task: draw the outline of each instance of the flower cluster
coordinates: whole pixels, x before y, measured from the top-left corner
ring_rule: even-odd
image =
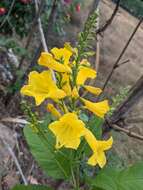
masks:
[[[57,119],[47,127],[52,131],[56,138],[56,149],[60,149],[62,147],[74,149],[78,148],[82,139],[85,139],[91,149],[93,153],[87,163],[94,166],[98,164],[101,168],[105,165],[106,161],[105,151],[111,148],[113,141],[112,137],[105,141],[100,141],[96,139],[96,138],[88,128],[85,123],[81,120],[79,116],[81,111],[85,109],[99,117],[104,119],[104,115],[109,111],[108,101],[106,100],[99,102],[92,102],[81,96],[81,91],[85,90],[97,96],[103,91],[99,88],[97,88],[86,84],[87,79],[96,79],[96,71],[92,69],[88,60],[84,59],[80,61],[78,59],[78,51],[76,48],[72,48],[69,43],[66,43],[64,48],[53,48],[50,53],[46,52],[42,52],[37,64],[47,67],[48,69],[41,72],[33,71],[29,74],[29,78],[28,85],[23,86],[20,92],[24,95],[35,97],[36,105],[40,105],[44,100],[49,99],[51,102],[47,106],[47,110]],[[52,75],[54,70],[54,76]]]

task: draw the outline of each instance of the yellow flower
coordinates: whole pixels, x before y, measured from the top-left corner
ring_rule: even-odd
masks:
[[[73,98],[77,99],[79,96],[78,90],[77,87],[74,87],[72,91],[72,95],[71,93],[72,97]]]
[[[64,64],[68,65],[69,63],[70,58],[72,55],[72,51],[71,51],[68,49],[64,47],[65,48],[55,48],[51,49],[51,53],[53,54],[55,59],[59,61],[63,61]]]
[[[50,71],[44,71],[40,73],[36,72],[37,71],[33,71],[29,74],[29,78],[28,85],[23,86],[21,90],[21,93],[24,95],[31,96],[35,98],[36,104],[36,105],[40,105],[46,98],[56,99],[60,99],[65,97],[66,95],[64,91],[58,88],[52,78],[52,75]]]
[[[86,132],[85,137],[86,140],[93,152],[93,154],[88,160],[88,164],[92,165],[93,166],[97,165],[98,164],[102,169],[106,163],[106,159],[105,152],[103,152],[111,148],[113,143],[113,138],[111,137],[106,141],[98,141],[92,133],[87,128]]]
[[[86,66],[90,67],[90,63],[87,59],[83,59],[80,63],[80,65]]]
[[[92,86],[86,85],[82,86],[88,91],[93,94],[96,95],[97,95],[101,94],[102,90],[99,88],[94,87]]]
[[[80,143],[80,139],[85,133],[85,125],[82,121],[78,119],[77,115],[74,113],[68,113],[64,115],[59,119],[59,121],[54,122],[49,125],[49,129],[53,132],[56,137],[56,147],[57,149],[62,147],[63,146],[67,148],[77,149]]]
[[[39,65],[45,66],[53,70],[60,72],[69,72],[70,74],[71,70],[71,69],[68,65],[62,64],[55,60],[51,54],[46,52],[42,52],[40,57],[38,61]]]
[[[52,115],[57,118],[60,118],[61,116],[60,112],[55,108],[53,104],[49,103],[47,106],[47,110],[50,112],[51,112]]]
[[[83,85],[88,78],[94,79],[96,76],[96,71],[92,69],[87,67],[81,66],[78,73],[76,81],[77,85]]]
[[[77,48],[73,48],[69,42],[66,42],[64,45],[65,48],[71,52],[77,55],[78,55],[78,49]]]
[[[62,84],[62,88],[68,97],[69,96],[71,95],[71,91],[70,80],[70,75],[66,73],[63,73],[62,76],[62,82],[61,80]]]
[[[108,101],[106,100],[96,103],[89,101],[83,98],[81,98],[81,99],[85,105],[85,108],[97,115],[99,117],[103,118],[105,114],[109,111],[109,108]]]

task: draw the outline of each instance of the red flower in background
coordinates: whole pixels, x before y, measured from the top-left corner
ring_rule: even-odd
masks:
[[[5,14],[6,13],[6,9],[4,7],[0,7],[0,16]]]
[[[75,5],[77,6],[75,7],[77,12],[80,12],[81,8],[80,4],[79,3]]]

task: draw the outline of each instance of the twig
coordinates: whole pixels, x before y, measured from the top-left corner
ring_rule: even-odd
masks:
[[[118,64],[119,65],[115,68],[117,68],[125,64],[130,62],[129,58],[128,60],[126,60]]]
[[[12,10],[15,3],[15,0],[13,0],[9,9],[8,13],[3,21],[0,26],[0,28],[3,27],[3,26],[8,18]]]
[[[0,139],[5,146],[9,152],[9,153],[13,159],[13,161],[14,161],[17,168],[20,174],[25,185],[28,185],[28,183],[24,175],[20,165],[11,147],[10,146],[5,140],[1,139]]]
[[[28,122],[24,119],[15,118],[7,117],[8,118],[4,118],[0,120],[0,121],[5,122],[17,123],[22,124],[28,124],[30,122]]]
[[[113,65],[113,66],[104,84],[102,88],[103,92],[106,87],[113,74],[115,70],[118,66],[119,61],[120,61],[128,47],[133,38],[141,24],[143,20],[143,17],[138,23],[134,30],[129,39],[125,45],[119,56],[116,61]]]
[[[143,140],[143,135],[140,135],[136,133],[131,131],[131,130],[120,127],[119,126],[115,124],[110,124],[112,125],[109,124],[111,128],[120,132],[124,132],[125,133],[129,136],[139,140]]]
[[[44,49],[44,51],[48,52],[48,50],[45,38],[43,30],[41,20],[39,15],[38,20],[38,26],[41,37],[41,41]],[[35,1],[35,9],[37,14],[39,10],[38,4],[38,1],[36,0]]]
[[[117,2],[114,10],[113,13],[109,19],[110,20],[107,20],[105,24],[100,28],[96,31],[96,34],[99,34],[105,31],[112,22],[114,18],[115,17],[120,5],[120,1],[122,0],[118,0]]]
[[[37,20],[38,19],[43,7],[44,1],[41,1],[41,4],[40,4],[38,13],[35,15],[35,18],[32,24],[28,33],[27,41],[25,46],[24,49],[28,50],[29,45],[30,45],[33,34],[35,29],[37,25],[36,26]],[[21,58],[21,59],[17,68],[17,70],[20,70],[23,64],[24,60],[26,56],[24,54]],[[17,74],[15,74],[14,78],[12,80],[9,85],[10,87],[14,85],[16,83],[17,79]]]
[[[26,79],[28,74],[36,63],[39,56],[42,50],[42,44],[41,42],[35,52],[30,64],[29,65],[26,69],[23,75],[20,79],[20,83],[19,86],[21,87],[24,83]],[[53,16],[55,13],[57,5],[56,2],[57,4],[57,0],[54,0],[52,6],[50,14],[48,20],[48,28],[46,32],[48,34],[50,29],[52,28],[52,24]],[[15,94],[18,91],[14,90],[10,93],[6,93],[8,94],[4,97],[4,103],[7,107],[8,106],[11,99]],[[15,80],[15,82],[13,84],[17,82]]]
[[[37,21],[40,15],[44,5],[44,1],[40,1],[42,2],[40,3],[38,12],[35,14],[35,17],[33,22],[30,27],[28,34],[27,40],[26,44],[24,48],[27,49],[28,49],[29,45],[30,45],[33,34],[35,29],[37,25]],[[23,64],[23,62],[26,56],[24,56],[26,55],[22,56],[19,64],[18,69],[21,69],[21,67]]]
[[[38,22],[38,26],[41,37],[41,41],[45,52],[48,52],[48,47],[47,46],[45,37],[44,32],[43,30],[41,20],[39,15]],[[37,14],[39,10],[38,4],[38,1],[36,0],[35,1],[35,7]],[[52,73],[53,79],[55,82],[56,80],[56,78],[53,70],[50,69]]]

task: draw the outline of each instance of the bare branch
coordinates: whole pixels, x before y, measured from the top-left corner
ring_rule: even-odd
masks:
[[[5,122],[17,123],[22,124],[26,124],[30,123],[28,122],[24,119],[16,118],[8,117],[6,118],[2,118],[0,121]]]
[[[9,9],[8,13],[3,21],[0,26],[1,29],[5,23],[8,19],[9,15],[10,15],[15,3],[15,0],[13,0]]]
[[[125,64],[130,62],[129,58],[128,60],[126,60],[118,64],[116,68],[117,68]]]
[[[120,1],[122,0],[118,0],[117,2],[114,10],[113,13],[109,19],[110,20],[107,20],[105,24],[100,28],[96,31],[96,34],[99,34],[105,31],[112,22],[114,18],[115,17],[120,5]]]
[[[43,30],[41,21],[40,16],[39,14],[38,21],[38,26],[41,37],[41,41],[44,49],[44,51],[48,52],[48,50],[45,38]],[[38,2],[39,1],[35,0],[35,8],[37,15],[39,11],[39,9]]]
[[[43,30],[41,20],[39,15],[38,22],[38,26],[41,37],[41,41],[45,52],[48,52],[48,47],[47,46],[45,37],[44,32]],[[38,14],[39,11],[38,2],[39,1],[35,0],[35,9]],[[55,82],[56,80],[56,78],[53,70],[50,69],[52,73],[53,79]]]
[[[143,20],[143,17],[138,23],[130,37],[124,47],[116,61],[113,65],[112,69],[111,70],[102,88],[103,92],[106,87],[113,74],[115,70],[118,66],[119,61],[120,61],[124,54],[131,42],[133,38],[141,24]]]
[[[37,25],[37,21],[40,15],[44,5],[44,1],[41,1],[41,4],[39,5],[39,9],[36,15],[35,16],[35,17],[32,24],[31,25],[29,30],[26,44],[24,48],[27,49],[28,49],[29,45],[30,45],[33,34],[35,29]],[[21,67],[23,64],[24,60],[26,56],[24,56],[26,55],[22,56],[19,64],[18,69],[21,69]]]
[[[132,137],[136,139],[141,140],[143,141],[143,135],[141,135],[131,131],[130,129],[126,129],[119,126],[115,124],[111,124],[111,126],[110,123],[109,124],[111,128],[112,129],[117,130],[115,131],[123,132],[129,136],[130,137]]]

